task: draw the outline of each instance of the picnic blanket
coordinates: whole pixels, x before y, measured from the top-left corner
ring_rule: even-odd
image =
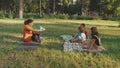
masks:
[[[73,37],[70,35],[61,35],[61,37],[62,37],[64,41],[63,48],[64,51],[71,51],[75,50],[79,51],[92,52],[100,52],[104,51],[100,49],[101,50],[93,50],[83,49],[83,48],[82,44],[76,43],[72,43],[68,40],[71,40]]]
[[[39,43],[31,43],[23,42],[15,49],[18,50],[34,50],[38,48]]]
[[[72,36],[70,35],[61,35],[61,36],[65,42],[64,42],[63,46],[63,50],[66,51],[73,51],[74,50],[83,51],[83,48],[81,44],[77,43],[70,43],[72,42],[68,41],[72,39]]]

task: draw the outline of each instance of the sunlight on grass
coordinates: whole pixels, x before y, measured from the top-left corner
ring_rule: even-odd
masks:
[[[92,25],[98,25],[111,26],[119,26],[119,25],[118,21],[113,21],[99,20],[68,20],[54,19],[46,19],[48,20],[44,19],[34,19],[34,22],[37,23],[50,23],[48,24],[55,23],[84,23]],[[0,19],[0,22],[7,23],[11,24],[9,23],[14,24],[22,23],[25,21],[23,20],[18,20],[20,19],[15,20],[7,19]],[[114,23],[114,24],[113,25],[113,23]]]
[[[23,21],[24,20],[18,20],[0,19],[0,31],[1,29],[0,36],[0,68],[119,68],[120,64],[120,57],[119,50],[120,52],[119,46],[120,36],[120,28],[116,26],[118,26],[118,25],[117,21],[113,21],[95,20],[69,20],[51,19],[36,19],[35,22],[34,28],[37,28],[37,26],[41,25],[46,27],[46,31],[42,33],[42,34],[44,38],[41,44],[36,50],[32,51],[16,51],[16,46],[17,48],[22,41],[23,43],[22,39]],[[100,53],[91,53],[74,51],[72,52],[64,52],[63,49],[63,45],[64,41],[60,37],[60,35],[66,34],[73,35],[77,32],[77,27],[78,27],[80,23],[85,23],[87,24],[87,28],[90,36],[90,29],[93,25],[94,26],[98,27],[102,41],[103,46],[105,47],[107,51]]]

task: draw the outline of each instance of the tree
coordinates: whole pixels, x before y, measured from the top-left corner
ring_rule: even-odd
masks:
[[[90,0],[80,0],[81,13],[82,16],[86,16],[88,11],[89,7]]]
[[[14,17],[18,17],[22,19],[23,17],[23,10],[24,8],[24,13],[30,13],[34,14],[32,13],[41,14],[46,14],[50,15],[51,13],[54,14],[65,14],[72,15],[76,14],[84,16],[87,16],[88,12],[91,11],[98,13],[99,16],[103,17],[107,17],[120,16],[120,0],[0,0],[0,11],[2,11],[6,18],[7,16],[8,18],[14,16]],[[40,10],[41,7],[41,12]],[[41,6],[40,4],[41,2]]]
[[[56,3],[56,2],[57,1],[53,0],[53,14],[55,15]]]
[[[119,12],[120,11],[117,12],[117,10],[120,8],[118,8],[120,4],[120,0],[91,0],[89,8],[90,11],[94,11],[99,13],[100,16],[109,17],[115,16],[116,15],[116,11],[118,14]]]
[[[120,0],[115,0],[113,8],[114,14],[116,16],[120,16]]]
[[[40,1],[40,18],[42,15],[41,4],[42,3],[41,0]]]
[[[19,18],[22,19],[23,17],[23,0],[19,0]]]

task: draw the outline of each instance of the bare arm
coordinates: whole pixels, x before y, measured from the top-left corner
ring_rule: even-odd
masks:
[[[95,42],[95,39],[91,39],[89,44],[90,44],[88,47],[88,49],[91,49],[93,46]]]
[[[33,31],[34,32],[42,32],[44,30],[40,30],[34,29],[31,27],[27,26],[26,28],[29,30]]]

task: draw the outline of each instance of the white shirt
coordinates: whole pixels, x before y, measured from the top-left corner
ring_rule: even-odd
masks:
[[[86,35],[83,33],[82,32],[80,37],[79,35],[79,39],[83,39],[81,40],[86,41]]]

